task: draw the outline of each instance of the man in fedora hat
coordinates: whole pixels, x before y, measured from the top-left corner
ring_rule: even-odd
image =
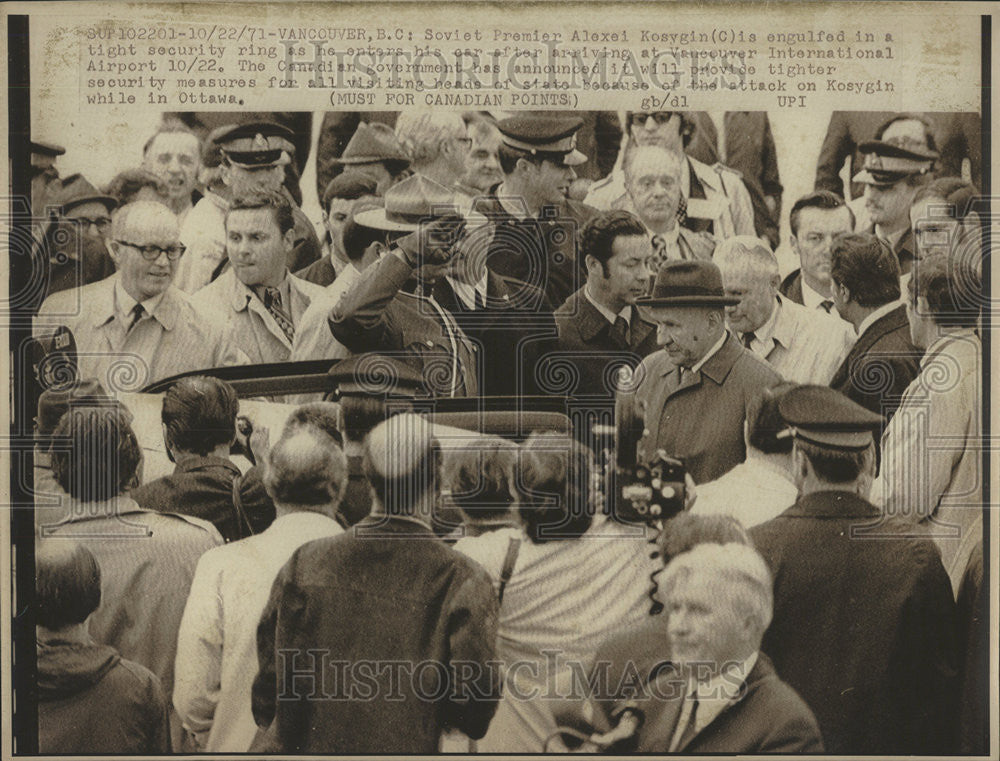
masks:
[[[864,207],[869,216],[869,231],[888,243],[899,259],[902,274],[908,273],[914,256],[914,244],[908,211],[918,189],[932,180],[935,163],[939,156],[935,149],[933,137],[927,124],[915,116],[898,116],[885,124],[876,134],[875,139],[861,144],[859,148],[864,156],[863,168],[852,180],[864,184]]]
[[[576,134],[584,122],[578,117],[530,115],[508,117],[497,124],[502,137],[498,155],[504,180],[475,202],[474,208],[495,223],[496,231],[487,254],[490,265],[498,274],[515,278],[541,289],[551,305],[559,305],[582,286],[586,275],[578,254],[579,232],[597,212],[591,207],[567,197],[569,189],[576,178],[575,168],[588,160],[576,147]]]
[[[752,542],[768,563],[775,579],[773,617],[761,647],[774,658],[775,668],[814,711],[828,754],[905,755],[920,753],[948,755],[953,752],[955,665],[955,605],[949,580],[934,542],[894,516],[886,516],[867,499],[875,470],[875,433],[883,419],[827,386],[801,386],[782,395],[777,410],[793,436],[792,469],[799,499],[780,515],[751,529]]]
[[[188,214],[180,235],[188,250],[184,264],[178,273],[178,287],[188,292],[195,292],[216,278],[227,265],[225,214],[233,198],[261,192],[281,192],[288,199],[293,215],[293,244],[286,257],[289,270],[298,271],[321,257],[321,248],[312,223],[296,204],[284,186],[285,168],[294,153],[294,133],[279,124],[267,122],[238,124],[213,133],[212,143],[220,149],[222,186],[217,193],[207,193]]]
[[[618,394],[616,416],[619,428],[641,424],[643,431],[636,453],[639,461],[647,461],[659,449],[683,461],[696,484],[717,478],[745,460],[744,423],[749,407],[762,390],[781,382],[781,376],[764,361],[742,346],[726,328],[724,307],[738,304],[739,298],[726,296],[719,267],[707,260],[667,261],[658,272],[651,295],[636,300],[636,304],[658,328],[657,340],[663,348],[645,358],[630,379],[624,380]]]

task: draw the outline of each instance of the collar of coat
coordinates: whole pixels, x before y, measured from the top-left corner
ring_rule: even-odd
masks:
[[[114,287],[119,275],[115,275],[101,282],[107,283],[106,287],[94,290],[88,297],[93,298],[96,307],[94,311],[95,319],[93,327],[98,328],[115,319],[115,304]],[[150,316],[158,321],[165,330],[172,330],[176,324],[180,309],[179,302],[186,297],[181,292],[171,284],[164,292],[162,297]]]
[[[239,468],[229,460],[211,455],[204,456],[195,453],[183,455],[177,458],[175,464],[175,473],[180,473],[220,468],[231,472],[238,477],[240,473]]]
[[[746,351],[727,329],[727,336],[720,349],[705,362],[700,369],[701,376],[709,378],[717,384],[722,385],[735,364]],[[664,368],[663,376],[679,371],[677,366],[670,364]]]
[[[787,517],[836,518],[876,518],[881,516],[881,511],[869,502],[855,494],[844,491],[831,491],[814,492],[799,498],[795,504],[782,514]]]

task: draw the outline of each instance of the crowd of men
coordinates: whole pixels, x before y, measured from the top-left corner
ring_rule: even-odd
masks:
[[[103,190],[56,170],[59,146],[33,143],[33,208],[48,215],[33,249],[41,278],[34,310],[37,341],[71,332],[77,380],[46,385],[39,398],[35,451],[39,744],[41,753],[257,752],[302,753],[599,751],[858,754],[985,753],[988,745],[988,622],[983,618],[982,237],[975,185],[959,176],[976,158],[945,153],[946,119],[887,113],[850,144],[835,113],[813,191],[791,202],[787,218],[799,267],[783,277],[775,254],[784,199],[765,113],[464,113],[420,109],[397,114],[327,114],[315,158],[323,211],[321,236],[301,209],[300,177],[309,145],[295,116],[166,117],[135,162]],[[245,428],[236,391],[211,369],[326,360],[335,401],[318,394],[273,395],[290,413],[274,442],[261,426]],[[626,522],[611,465],[649,464],[668,456],[684,467],[683,510],[676,516]],[[162,440],[174,472],[146,481],[132,414],[117,395],[187,372],[162,395]],[[505,437],[434,422],[435,401],[467,398],[518,415]],[[828,153],[844,161],[858,149],[847,188],[831,184]],[[566,400],[566,415],[538,413],[541,397]],[[616,452],[602,432],[610,420],[618,431]]]

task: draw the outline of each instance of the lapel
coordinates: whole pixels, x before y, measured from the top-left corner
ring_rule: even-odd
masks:
[[[90,297],[84,306],[89,310],[88,320],[96,334],[100,336],[105,350],[113,350],[124,341],[124,329],[115,318],[114,295],[114,286],[119,276],[115,275],[99,282],[99,288],[94,288],[91,294],[85,294]]]
[[[273,353],[272,346],[273,342],[269,340],[269,336],[291,351],[291,345],[286,336],[262,302],[251,289],[239,280],[231,268],[219,278],[230,278],[230,300],[232,309],[237,313],[244,311],[248,312],[248,320],[261,357],[269,358]]]
[[[718,733],[735,734],[745,734],[747,730],[744,724],[745,718],[732,710],[751,694],[762,680],[774,673],[774,668],[763,652],[758,652],[757,661],[751,670],[737,696],[733,698],[713,720],[700,731],[676,749],[678,753],[693,745],[703,743],[713,735]],[[678,716],[681,701],[673,701],[678,703]]]
[[[668,384],[664,402],[674,395],[691,388],[700,387],[703,383],[703,379],[707,378],[719,386],[723,384],[733,366],[743,353],[744,349],[728,331],[726,338],[720,349],[701,367],[700,372],[687,374],[687,378],[682,383],[679,368],[673,367],[669,373],[673,381]]]
[[[638,310],[634,310],[630,330],[630,348],[634,350],[642,346],[651,334],[655,332],[655,325],[646,321],[638,314]]]
[[[834,388],[840,387],[848,381],[852,366],[862,357],[869,353],[879,341],[908,322],[905,313],[905,306],[900,306],[872,323],[857,340],[838,370],[830,384]]]
[[[458,311],[467,311],[460,298],[458,297],[450,283],[445,277],[440,277],[434,283],[431,289],[431,293],[435,301],[444,309],[454,313]]]

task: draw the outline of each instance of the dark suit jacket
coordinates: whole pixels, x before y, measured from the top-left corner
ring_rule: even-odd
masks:
[[[919,364],[923,352],[911,343],[905,305],[901,305],[867,327],[832,378],[830,386],[864,407],[890,420],[899,406],[903,393],[919,372]]]
[[[851,155],[851,178],[859,171],[863,161],[857,150],[859,144],[872,139],[881,125],[895,116],[895,112],[867,111],[834,111],[820,152],[816,173],[815,189],[830,190],[844,196],[844,190],[839,174],[846,158]],[[961,166],[964,159],[970,159],[972,183],[981,188],[981,120],[978,114],[969,112],[949,113],[926,112],[920,115],[930,123],[940,157],[936,170],[936,176],[961,176]],[[863,191],[863,185],[851,182],[852,198],[859,197]]]
[[[544,393],[536,379],[539,361],[551,350],[555,340],[555,326],[551,307],[540,289],[511,277],[501,276],[491,270],[487,274],[487,297],[484,310],[470,310],[454,291],[447,279],[441,278],[435,282],[431,292],[438,303],[450,312],[472,343],[478,370],[479,394],[485,396],[512,396]]]
[[[517,219],[508,212],[495,196],[499,185],[491,189],[488,195],[475,199],[474,208],[495,223],[496,229],[489,247],[487,263],[490,269],[498,274],[525,282],[542,290],[549,304],[554,306],[562,303],[584,283],[586,275],[579,249],[579,235],[588,221],[597,214],[597,209],[576,201],[566,200],[560,206],[544,208],[538,218]]]
[[[955,605],[950,582],[934,542],[888,520],[866,536],[862,528],[878,523],[881,512],[868,502],[848,492],[830,491],[809,494],[776,518],[750,530],[753,543],[770,565],[774,580],[774,615],[762,645],[780,674],[806,701],[818,719],[829,754],[950,754],[953,750],[956,661]]]
[[[785,277],[779,287],[779,292],[790,300],[803,305],[802,282],[802,276],[801,269],[796,269]]]
[[[295,272],[295,276],[312,283],[326,287],[333,283],[337,275],[329,253],[311,264]]]
[[[657,349],[655,326],[639,317],[638,310],[633,309],[628,343],[612,331],[612,325],[586,297],[582,287],[566,300],[555,312],[555,321],[558,332],[558,341],[553,359],[560,357],[560,361],[568,361],[576,368],[579,380],[569,394],[613,398],[615,389],[606,376],[609,365],[627,364],[633,368],[645,357]]]
[[[728,706],[711,722],[685,744],[679,745],[675,752],[745,754],[774,753],[817,753],[823,751],[823,742],[814,716],[802,698],[780,678],[766,655],[759,652],[757,661],[747,678],[738,698]],[[667,753],[678,723],[685,696],[683,677],[673,669],[666,669],[653,679],[648,688],[649,699],[630,702],[646,715],[637,737],[621,749],[650,753]],[[619,710],[626,704],[619,704]]]
[[[448,329],[442,322],[439,314],[428,300],[401,290],[412,274],[412,268],[391,252],[379,262],[367,268],[355,284],[340,300],[330,313],[329,324],[334,337],[354,353],[378,352],[409,363],[424,374],[425,383],[433,395],[446,396],[450,394],[451,386],[452,347]],[[458,359],[457,396],[475,396],[478,392],[477,366],[473,346],[460,328],[455,336]]]
[[[211,522],[227,542],[244,538],[250,535],[242,521],[238,519],[233,501],[233,480],[241,476],[239,469],[231,461],[211,456],[190,455],[179,458],[173,473],[142,485],[131,492],[131,496],[141,508],[164,513],[176,513],[193,516]],[[259,477],[249,474],[241,480],[241,502],[254,534],[259,533],[267,528],[275,518],[275,508]]]
[[[476,740],[484,735],[497,706],[502,683],[496,651],[498,604],[489,575],[482,567],[438,540],[428,528],[409,520],[367,518],[343,535],[311,542],[300,548],[278,574],[257,632],[259,671],[252,690],[252,711],[258,725],[269,729],[256,738],[250,750],[292,753],[437,753],[441,731],[453,726]],[[307,679],[293,677],[293,671],[309,670],[309,657],[315,657],[315,694]]]
[[[647,459],[658,449],[664,449],[667,454],[682,460],[696,483],[702,483],[717,478],[745,460],[744,423],[749,406],[763,390],[779,383],[782,377],[763,360],[744,348],[730,333],[721,348],[692,379],[681,383],[679,371],[664,351],[658,351],[646,357],[636,370],[634,390],[619,392],[616,417],[620,424],[630,425],[630,421],[642,421],[645,431],[638,445],[640,459]]]

